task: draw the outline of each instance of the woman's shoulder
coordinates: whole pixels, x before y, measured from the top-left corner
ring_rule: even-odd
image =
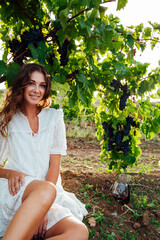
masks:
[[[48,117],[49,118],[54,118],[55,120],[63,118],[63,109],[48,108],[44,108],[43,110],[43,114],[42,114],[44,118]]]

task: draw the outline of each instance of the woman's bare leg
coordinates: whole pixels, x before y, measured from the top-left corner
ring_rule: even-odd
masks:
[[[30,240],[34,234],[41,223],[44,217],[48,211],[50,207],[54,201],[56,196],[56,190],[54,186],[54,185],[49,182],[45,181],[39,181],[35,180],[28,185],[25,190],[22,199],[22,203],[20,207],[17,211],[10,223],[5,234],[3,238],[3,240]]]
[[[86,226],[82,222],[77,219],[73,217],[66,217],[60,221],[48,230],[46,233],[45,239],[50,240],[73,240],[88,240],[88,230]]]

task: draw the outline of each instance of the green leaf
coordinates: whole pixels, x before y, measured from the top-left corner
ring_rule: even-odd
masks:
[[[87,104],[87,100],[86,95],[83,89],[78,85],[78,89],[77,87],[80,98],[80,100],[81,100],[83,104]]]
[[[147,26],[144,30],[143,34],[143,38],[148,37],[152,36],[151,35],[152,29],[148,27]]]
[[[123,39],[121,35],[122,34],[116,33],[115,34],[113,38],[114,42],[113,43],[115,49],[115,53],[116,52],[120,50],[123,43]]]
[[[129,136],[124,136],[122,142],[123,142],[129,139]]]
[[[135,27],[135,29],[138,33],[143,31],[143,28],[144,24],[143,23],[139,24],[139,25]]]
[[[73,88],[69,95],[69,102],[70,106],[74,108],[75,105],[77,101],[78,97],[77,95],[77,91],[73,91]]]
[[[160,89],[157,90],[157,94],[160,98]]]
[[[84,29],[86,27],[86,23],[84,17],[85,16],[81,16],[78,20],[79,23],[82,29]]]
[[[3,76],[6,74],[7,68],[7,67],[4,61],[2,60],[0,60],[0,76],[4,75]]]
[[[89,82],[87,78],[84,74],[80,73],[75,75],[77,78],[79,82],[85,83],[86,88],[88,88]]]
[[[105,12],[108,8],[107,7],[99,6],[99,10],[100,18],[103,19],[105,15]]]
[[[100,0],[92,0],[91,2],[91,6],[97,8],[98,8],[102,1]]]
[[[45,65],[46,61],[45,63],[45,60],[48,55],[49,50],[50,52],[50,47],[49,49],[44,41],[42,41],[38,43],[38,47],[36,49],[38,53],[38,57],[39,63]]]
[[[94,7],[89,16],[89,20],[90,22],[94,22],[95,20],[98,16],[98,10],[95,8]],[[91,23],[90,24],[91,26]]]
[[[63,30],[64,29],[67,27],[68,16],[69,12],[69,8],[67,6],[67,8],[62,10],[61,12],[60,10],[59,17]]]
[[[143,80],[145,81],[142,81],[138,90],[138,94],[141,96],[147,91],[149,90],[149,82],[147,80]]]
[[[66,77],[63,75],[53,75],[53,78],[55,81],[60,83],[63,84],[66,82]],[[54,86],[53,87],[54,89]]]
[[[55,1],[55,3],[57,6],[58,7],[61,9],[62,9],[66,8],[67,4],[67,0],[60,0],[62,1],[58,0],[52,0],[54,3]]]
[[[32,56],[34,59],[38,59],[39,54],[37,50],[33,45],[33,44],[30,43],[28,46],[29,50],[30,49]]]
[[[102,39],[106,45],[109,45],[111,43],[113,35],[113,30],[109,28],[111,27],[106,27],[105,30],[102,35]]]
[[[8,67],[6,73],[6,78],[8,87],[10,87],[15,79],[15,78],[17,75],[20,68],[20,66],[16,63],[11,63]]]
[[[118,0],[117,9],[118,10],[119,10],[125,7],[128,2],[128,0]]]
[[[133,48],[134,42],[135,42],[135,38],[130,34],[129,34],[126,39],[127,41],[128,46],[131,48]]]
[[[52,90],[54,91],[58,91],[60,95],[65,96],[66,94],[70,89],[70,87],[68,83],[60,84],[59,82],[55,81],[53,82],[52,83]]]
[[[46,0],[46,3],[47,7],[49,10],[50,12],[52,10],[54,6],[53,5],[52,1],[50,0]]]

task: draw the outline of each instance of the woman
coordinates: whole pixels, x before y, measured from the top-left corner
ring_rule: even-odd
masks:
[[[81,221],[83,217],[87,212],[83,204],[76,198],[74,194],[68,193],[63,190],[59,173],[61,155],[66,155],[66,147],[65,130],[62,110],[57,110],[49,108],[50,102],[49,93],[50,95],[51,81],[49,75],[45,68],[37,63],[23,65],[18,74],[17,77],[7,95],[3,108],[0,113],[0,163],[5,166],[0,168],[0,187],[1,191],[0,198],[0,236],[3,236],[2,240],[20,240],[24,239],[26,240],[42,238],[47,239],[84,240],[88,239],[88,232],[86,227]]]

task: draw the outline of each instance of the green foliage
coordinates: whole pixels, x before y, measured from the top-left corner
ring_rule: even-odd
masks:
[[[128,2],[128,0],[118,0],[117,10],[121,10],[120,9],[125,7]]]
[[[146,47],[146,43],[150,42],[152,50],[159,41],[159,35],[160,27],[158,23],[150,23],[150,27],[145,27],[141,24],[127,28],[122,25],[118,17],[113,16],[113,14],[107,15],[106,7],[101,4],[105,1],[99,0],[84,0],[80,1],[72,0],[67,1],[49,0],[24,0],[20,1],[6,0],[0,2],[0,21],[1,25],[0,34],[0,39],[2,40],[3,54],[0,64],[0,80],[6,80],[6,87],[10,87],[20,66],[28,62],[36,62],[44,65],[48,70],[53,80],[52,91],[56,96],[56,91],[62,91],[68,98],[69,105],[65,109],[70,119],[69,112],[76,115],[80,110],[75,109],[82,106],[87,109],[91,107],[95,91],[97,91],[101,106],[97,109],[96,120],[98,130],[97,135],[99,140],[104,133],[101,125],[105,121],[111,123],[115,134],[125,127],[127,115],[135,119],[137,126],[131,128],[128,139],[126,135],[122,142],[129,141],[129,154],[125,156],[121,150],[108,151],[108,139],[102,142],[102,149],[101,158],[112,168],[116,169],[125,168],[129,165],[133,165],[140,154],[140,150],[137,146],[139,143],[140,129],[150,139],[153,135],[159,131],[159,108],[153,109],[151,105],[143,100],[146,93],[159,87],[160,81],[160,72],[159,68],[148,72],[148,63],[141,63],[134,60],[136,50],[144,51]],[[128,1],[126,0],[118,0],[117,5],[117,11],[125,7]],[[111,84],[113,79],[121,82],[121,87],[115,90]],[[142,97],[136,104],[132,101],[132,97]],[[124,91],[126,95],[126,106],[124,107],[122,103],[125,97]],[[127,84],[127,91],[123,90]],[[147,115],[145,115],[145,108],[147,108]],[[158,90],[157,97],[160,95]]]

